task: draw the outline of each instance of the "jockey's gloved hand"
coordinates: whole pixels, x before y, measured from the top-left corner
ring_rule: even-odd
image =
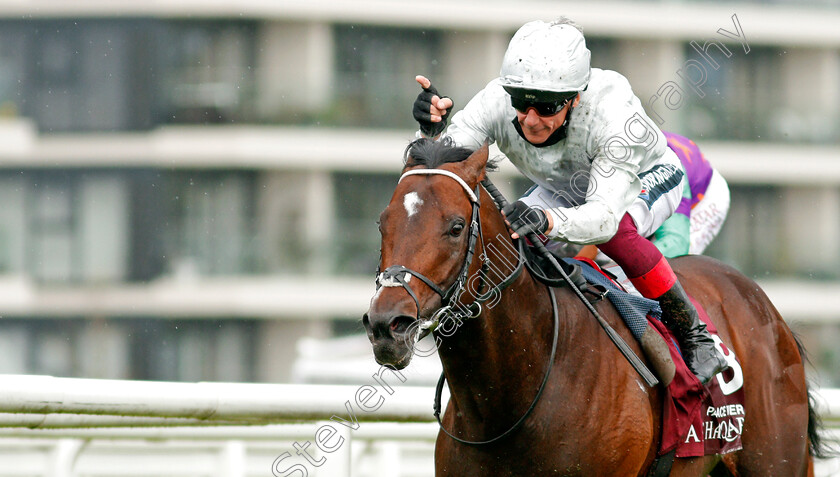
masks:
[[[532,232],[543,234],[548,231],[548,220],[546,214],[543,210],[536,207],[530,207],[520,200],[504,207],[502,211],[514,232],[521,236],[525,236]]]
[[[441,121],[435,122],[431,121],[432,99],[436,96],[442,99],[449,97],[441,96],[430,82],[428,87],[423,89],[416,99],[413,106],[413,115],[416,121],[419,123],[422,134],[427,137],[432,138],[436,137],[442,133],[446,127],[451,108],[447,108],[441,116]]]

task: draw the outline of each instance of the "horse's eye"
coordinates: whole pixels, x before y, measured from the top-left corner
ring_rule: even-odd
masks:
[[[464,229],[464,223],[463,223],[459,221],[452,225],[449,231],[449,234],[454,237],[460,236]]]

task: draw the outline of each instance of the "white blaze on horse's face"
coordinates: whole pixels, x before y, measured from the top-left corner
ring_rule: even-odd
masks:
[[[419,208],[424,202],[419,196],[417,192],[410,192],[404,196],[403,204],[406,210],[407,214],[409,218],[418,212]]]

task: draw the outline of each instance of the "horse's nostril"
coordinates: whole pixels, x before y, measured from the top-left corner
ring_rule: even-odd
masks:
[[[405,334],[409,330],[411,326],[414,321],[414,318],[406,315],[399,315],[392,318],[389,324],[391,332],[397,335],[401,334]]]

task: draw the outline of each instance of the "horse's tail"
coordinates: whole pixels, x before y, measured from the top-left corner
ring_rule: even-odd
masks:
[[[823,459],[838,456],[837,450],[833,448],[823,441],[821,433],[823,429],[823,425],[819,416],[816,412],[816,403],[814,394],[809,385],[808,390],[808,424],[807,431],[809,443],[809,452],[811,456]],[[797,345],[802,360],[807,363],[810,361],[806,351],[798,336],[794,335],[794,339]]]

